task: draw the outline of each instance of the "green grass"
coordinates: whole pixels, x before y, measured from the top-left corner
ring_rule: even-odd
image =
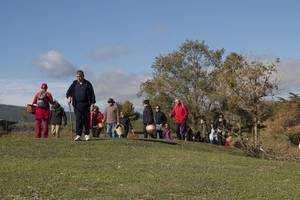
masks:
[[[237,199],[300,199],[300,164],[291,162],[263,160],[247,157],[237,149],[224,149],[223,147],[206,144],[177,142],[177,145],[157,142],[138,140],[134,141],[122,139],[110,140],[103,138],[86,142],[72,142],[69,136],[58,139],[52,138],[36,140],[29,134],[13,134],[0,137],[0,199],[226,199],[230,200]]]

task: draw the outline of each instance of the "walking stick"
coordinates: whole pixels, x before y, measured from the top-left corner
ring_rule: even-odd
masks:
[[[68,104],[69,108],[69,115],[71,127],[71,138],[73,141],[73,126],[72,115],[72,111],[71,106],[72,105]]]

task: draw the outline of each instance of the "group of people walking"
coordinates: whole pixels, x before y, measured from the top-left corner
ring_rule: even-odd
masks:
[[[66,96],[69,106],[72,104],[74,110],[76,125],[75,130],[76,135],[74,139],[76,141],[80,140],[83,133],[85,141],[90,139],[90,130],[92,130],[93,137],[99,137],[101,131],[103,127],[103,122],[106,122],[107,133],[111,138],[115,138],[115,130],[118,124],[122,123],[124,128],[124,136],[125,138],[132,127],[129,119],[121,112],[120,113],[116,102],[111,98],[108,99],[108,105],[104,113],[101,113],[99,107],[95,105],[96,101],[94,90],[92,84],[84,78],[84,73],[81,69],[76,72],[76,80],[74,80],[66,92]],[[62,125],[67,125],[67,118],[64,109],[60,106],[59,102],[55,101],[51,93],[47,91],[48,87],[46,83],[43,83],[40,90],[35,95],[31,104],[36,106],[35,113],[35,118],[36,122],[35,129],[35,138],[41,138],[39,137],[48,138],[48,124],[51,123],[51,132],[53,136],[60,137],[60,130]]]
[[[84,73],[81,69],[76,72],[76,80],[74,80],[66,92],[66,96],[69,106],[73,105],[76,123],[75,130],[76,135],[74,139],[76,141],[81,140],[83,134],[85,140],[90,140],[90,129],[92,132],[93,137],[99,137],[104,125],[104,121],[106,124],[106,133],[111,138],[117,137],[116,130],[120,125],[123,129],[122,137],[126,138],[129,132],[134,130],[129,119],[122,111],[120,111],[117,104],[113,98],[109,98],[107,102],[108,104],[103,114],[95,103],[96,103],[95,93],[92,85],[89,81],[85,79]],[[50,121],[51,127],[51,132],[53,136],[60,137],[60,130],[62,125],[67,125],[67,119],[65,111],[58,101],[54,100],[51,93],[47,91],[48,87],[46,83],[43,83],[40,90],[35,95],[33,99],[32,104],[36,105],[35,120],[36,118],[35,134],[35,138],[48,137],[48,124]],[[143,101],[144,108],[143,113],[144,138],[149,138],[165,139],[169,140],[172,139],[172,132],[169,124],[167,115],[162,111],[159,105],[155,105],[155,111],[153,111],[149,99]],[[193,140],[197,141],[206,138],[205,141],[218,142],[224,138],[219,138],[217,130],[208,136],[207,131],[203,130],[199,131],[194,134],[191,129],[187,124],[187,121],[189,113],[187,106],[183,104],[180,99],[176,98],[173,106],[168,116],[175,119],[175,130],[177,139],[182,140]],[[154,131],[150,132],[146,128],[150,125],[155,126]],[[218,127],[225,123],[220,120]],[[216,129],[212,125],[211,130]],[[201,125],[203,125],[203,121],[201,121]]]

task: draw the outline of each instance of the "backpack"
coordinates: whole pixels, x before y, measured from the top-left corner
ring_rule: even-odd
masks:
[[[50,106],[49,105],[47,98],[47,92],[41,92],[39,95],[37,102],[37,106],[41,108],[45,108]]]

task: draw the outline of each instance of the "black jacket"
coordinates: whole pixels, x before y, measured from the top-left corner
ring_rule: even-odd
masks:
[[[153,124],[154,122],[153,112],[151,107],[152,106],[149,105],[145,106],[143,113],[143,123],[144,125]]]
[[[124,130],[126,134],[128,133],[131,128],[132,130],[132,126],[130,121],[128,117],[120,117],[120,125],[121,123],[124,127]]]
[[[52,107],[51,111],[50,112],[50,123],[54,125],[62,125],[62,119],[64,120],[64,124],[67,124],[67,119],[66,114],[63,108],[59,105],[57,107],[53,106]]]
[[[164,125],[165,124],[167,120],[166,116],[163,112],[159,111],[157,112],[155,112],[154,115],[154,120],[156,124],[160,124]]]
[[[72,105],[76,108],[79,103],[83,103],[87,105],[88,107],[92,104],[96,103],[96,101],[94,91],[92,84],[88,81],[84,79],[83,82],[83,86],[85,87],[75,87],[79,85],[79,82],[76,80],[73,81],[66,94],[66,97],[72,97]],[[77,102],[79,101],[79,95],[86,97],[84,100],[80,100],[82,102]],[[80,89],[81,88],[83,89]]]

